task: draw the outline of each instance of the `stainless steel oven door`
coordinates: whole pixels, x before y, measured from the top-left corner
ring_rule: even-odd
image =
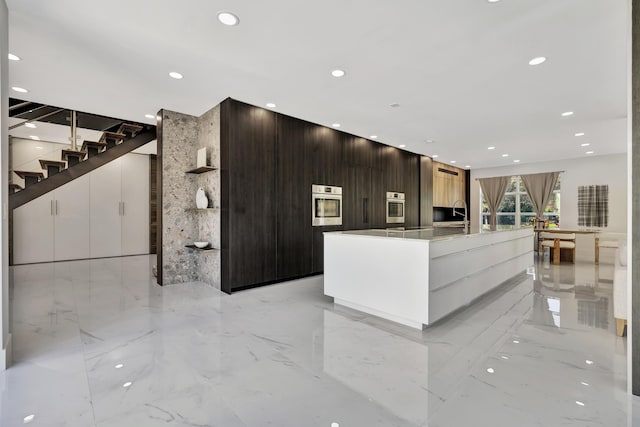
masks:
[[[386,220],[387,223],[397,224],[405,222],[405,204],[404,193],[387,193]]]
[[[328,193],[324,194],[312,193],[312,226],[327,226],[342,225],[342,196],[340,195]]]

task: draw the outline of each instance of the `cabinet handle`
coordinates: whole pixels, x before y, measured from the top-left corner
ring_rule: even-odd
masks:
[[[368,224],[368,198],[363,198],[363,222],[364,224]]]
[[[50,203],[50,213],[52,217],[54,214],[54,200],[51,200]]]
[[[122,215],[125,216],[125,202],[121,202],[122,204]]]
[[[119,216],[122,216],[122,202],[119,202]]]
[[[56,200],[55,203],[55,215],[58,215],[59,213],[58,200]]]

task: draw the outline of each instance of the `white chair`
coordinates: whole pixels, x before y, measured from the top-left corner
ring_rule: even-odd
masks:
[[[539,243],[541,247],[548,247],[553,248],[553,264],[560,264],[560,253],[563,249],[571,253],[571,262],[575,263],[575,233],[561,233],[541,232],[539,235]]]
[[[618,336],[623,336],[625,332],[625,328],[627,323],[627,245],[625,241],[621,241],[616,251],[614,268],[613,293],[614,318],[616,319],[616,330]]]

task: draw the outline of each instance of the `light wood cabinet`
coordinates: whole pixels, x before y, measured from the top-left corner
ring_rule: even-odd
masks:
[[[433,207],[452,207],[457,200],[465,200],[466,194],[465,190],[466,172],[465,170],[447,165],[442,163],[434,162],[433,165]]]

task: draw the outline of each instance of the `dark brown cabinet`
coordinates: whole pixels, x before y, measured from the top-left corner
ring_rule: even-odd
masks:
[[[312,124],[285,116],[279,115],[277,126],[277,149],[278,153],[277,170],[277,190],[275,196],[277,200],[277,279],[283,279],[307,275],[313,273],[313,236],[311,232],[312,213],[311,208],[311,194],[313,157],[313,151],[308,141],[313,132]]]
[[[421,192],[420,175],[420,156],[322,126],[229,99],[221,104],[221,249],[222,289],[226,292],[323,272],[324,232],[353,229],[386,228],[386,191],[404,192],[406,196],[405,225],[419,225]],[[312,227],[311,184],[343,187],[343,226]]]
[[[276,219],[277,207],[275,195],[276,191],[276,117],[275,113],[239,102],[224,102],[221,107],[221,272],[223,290],[229,292],[236,289],[276,280]]]

